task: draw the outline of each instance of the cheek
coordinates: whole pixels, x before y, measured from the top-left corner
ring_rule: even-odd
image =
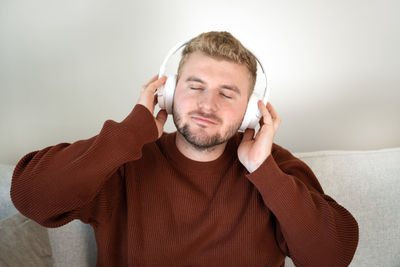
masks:
[[[194,106],[193,101],[189,96],[182,94],[181,94],[178,92],[177,91],[174,95],[174,100],[173,98],[174,104],[174,109],[178,110],[179,111],[189,111],[192,107],[192,110]]]
[[[230,106],[225,108],[220,114],[220,117],[223,121],[224,127],[229,127],[234,124],[236,124],[242,121],[244,114],[245,111],[241,106],[237,105],[233,105],[235,106]]]
[[[246,110],[247,104],[247,102],[239,102],[239,101],[233,104],[227,105],[226,104],[225,110],[229,112],[231,115],[233,120],[233,116],[235,118],[243,117]]]

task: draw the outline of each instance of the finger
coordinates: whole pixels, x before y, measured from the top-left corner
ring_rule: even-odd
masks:
[[[161,111],[160,109],[156,116],[156,120],[163,126],[165,123],[167,119],[168,115],[165,109],[161,109]]]
[[[144,88],[145,88],[151,83],[157,80],[158,76],[158,75],[159,74],[155,75],[152,79],[142,86]]]
[[[167,78],[166,76],[162,76],[162,77],[153,82],[149,84],[145,90],[150,90],[148,91],[152,93],[153,95],[157,89],[162,85],[164,84]]]
[[[267,109],[269,109],[270,113],[271,113],[274,125],[275,130],[278,129],[281,122],[281,120],[280,116],[279,116],[274,108],[270,102],[268,102],[267,105]]]
[[[260,121],[260,125],[262,128],[263,124],[273,125],[272,124],[272,118],[269,112],[264,104],[260,99],[258,102],[258,107],[261,113],[263,118]]]
[[[277,118],[279,117],[277,113],[274,108],[270,102],[267,103],[267,108],[269,111],[273,119]]]
[[[254,134],[255,130],[253,129],[248,129],[250,128],[246,129],[243,135],[242,140],[243,141],[249,141],[253,139]]]

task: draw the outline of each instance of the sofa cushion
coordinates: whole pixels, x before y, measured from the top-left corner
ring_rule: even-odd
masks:
[[[9,216],[18,212],[11,201],[10,196],[11,178],[15,167],[14,165],[0,164],[0,220],[8,217]]]
[[[320,151],[301,153],[294,153],[294,155],[304,161],[314,172],[326,194],[330,196],[352,213],[359,225],[359,243],[354,257],[350,266],[399,266],[400,260],[400,160],[400,148],[388,148],[388,149],[357,151]],[[289,258],[286,267],[294,266]]]
[[[0,266],[21,266],[19,267],[28,266],[53,266],[52,252],[49,240],[47,229],[43,227],[19,213],[17,213],[0,221],[0,234],[1,238],[0,247]]]
[[[52,249],[55,266],[60,267],[74,266],[75,267],[87,267],[96,265],[97,257],[97,247],[93,228],[89,225],[85,224],[78,220],[74,220],[69,223],[60,227],[54,228],[48,228],[48,231],[50,242]]]

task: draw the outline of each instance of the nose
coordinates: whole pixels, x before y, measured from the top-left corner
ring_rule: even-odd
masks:
[[[217,96],[218,95],[210,90],[204,90],[199,96],[197,102],[199,109],[206,113],[215,113],[218,109]]]

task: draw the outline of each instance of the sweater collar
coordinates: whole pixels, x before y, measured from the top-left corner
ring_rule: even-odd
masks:
[[[165,154],[166,156],[176,168],[186,173],[197,174],[221,174],[225,173],[229,165],[233,163],[233,160],[237,158],[237,134],[232,138],[228,142],[223,153],[215,160],[205,162],[192,160],[180,152],[176,145],[176,131],[172,133],[165,133],[162,141],[165,145]]]

